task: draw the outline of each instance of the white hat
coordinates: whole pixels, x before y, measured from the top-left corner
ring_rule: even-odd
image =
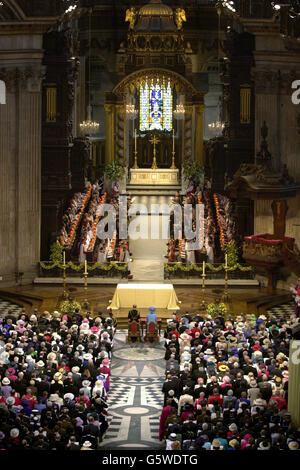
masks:
[[[83,387],[90,387],[88,386],[92,383],[90,381],[86,380],[85,379],[82,383]]]
[[[2,381],[2,385],[10,385],[10,381],[9,378],[5,377]]]
[[[85,441],[82,446],[85,447],[91,447],[92,445],[90,441]]]
[[[64,399],[74,400],[74,395],[71,393],[67,393],[64,395]]]
[[[91,360],[93,359],[93,355],[89,353],[85,353],[83,356],[83,359],[86,360]]]
[[[13,438],[17,438],[19,435],[19,429],[17,428],[12,428],[10,431],[10,436]]]

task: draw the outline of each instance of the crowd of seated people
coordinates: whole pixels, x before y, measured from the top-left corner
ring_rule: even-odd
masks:
[[[71,229],[77,217],[81,210],[82,204],[87,193],[87,191],[82,192],[78,192],[74,194],[69,203],[66,211],[63,216],[62,221],[62,226],[59,234],[57,238],[57,242],[63,247],[66,245]]]
[[[207,315],[185,315],[180,321],[174,314],[165,331],[165,340],[166,378],[162,389],[164,396],[164,406],[161,413],[159,435],[160,440],[165,442],[165,449],[217,450],[298,450],[300,443],[300,433],[291,425],[291,417],[287,410],[289,370],[288,363],[290,329],[298,320],[295,315],[288,319],[267,318],[262,315],[257,320],[254,316],[240,315],[234,321],[231,317],[226,321],[221,317],[213,319]]]
[[[112,315],[105,319],[100,313],[96,318],[91,318],[89,312],[82,315],[78,312],[71,316],[54,311],[52,314],[45,312],[40,315],[37,311],[29,316],[23,311],[16,319],[9,314],[4,318],[0,318],[0,448],[11,450],[18,449],[27,450],[93,450],[98,448],[108,427],[108,409],[107,400],[110,388],[110,365],[115,327]]]

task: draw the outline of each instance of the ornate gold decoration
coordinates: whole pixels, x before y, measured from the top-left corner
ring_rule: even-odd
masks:
[[[139,13],[140,16],[172,16],[173,12],[172,8],[162,3],[161,0],[152,0],[147,4],[140,8]]]
[[[137,15],[136,8],[132,7],[131,8],[126,10],[126,13],[125,22],[129,22],[129,28],[131,31],[134,27],[136,21]]]
[[[181,30],[183,22],[186,22],[186,15],[185,10],[181,8],[177,8],[175,12],[175,20],[178,30]]]
[[[155,81],[163,83],[163,81],[170,80],[171,87],[175,87],[177,92],[182,92],[186,95],[193,96],[200,93],[195,88],[192,83],[185,78],[181,75],[171,70],[163,69],[146,68],[135,72],[125,77],[122,81],[117,84],[112,93],[123,97],[126,92],[130,92],[132,85],[137,88],[145,84],[146,80],[151,77]],[[206,93],[202,92],[202,97]]]

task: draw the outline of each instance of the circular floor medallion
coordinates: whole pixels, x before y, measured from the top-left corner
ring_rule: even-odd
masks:
[[[137,361],[149,361],[156,360],[164,358],[164,351],[159,349],[149,348],[123,348],[125,349],[114,350],[114,357],[119,359]]]
[[[143,407],[130,407],[123,410],[125,413],[135,415],[139,415],[148,413],[148,409]]]

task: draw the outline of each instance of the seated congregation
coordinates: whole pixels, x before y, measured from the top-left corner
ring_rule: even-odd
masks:
[[[236,318],[225,321],[221,316],[213,320],[209,315],[186,315],[180,320],[174,314],[164,333],[165,342],[166,378],[163,385],[164,403],[160,418],[159,439],[165,442],[166,450],[299,450],[300,434],[291,424],[291,417],[287,410],[288,399],[289,355],[290,328],[297,320],[294,316],[286,320],[261,316],[257,319],[249,315],[241,315]]]
[[[108,408],[107,401],[110,388],[110,364],[114,338],[115,324],[111,314],[107,319],[100,314],[92,319],[88,311],[84,317],[77,312],[72,318],[55,311],[51,314],[47,312],[40,314],[36,311],[29,317],[24,309],[17,318],[8,313],[5,318],[0,318],[0,375],[1,379],[0,396],[0,449],[5,450],[25,449],[36,450],[93,450],[98,448],[108,427]]]

